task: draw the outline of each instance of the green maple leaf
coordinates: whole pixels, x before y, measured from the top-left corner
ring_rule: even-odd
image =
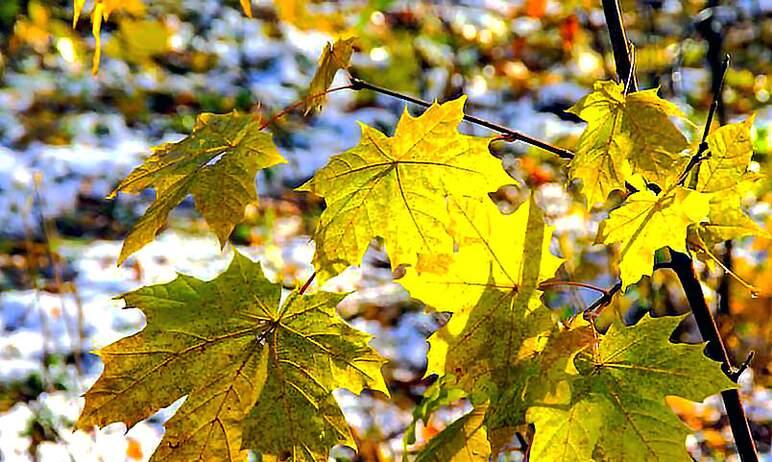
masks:
[[[416,457],[415,462],[488,462],[491,452],[484,425],[487,405],[479,405],[467,414],[452,423],[440,433],[432,438]]]
[[[541,213],[532,198],[511,215],[502,215],[493,204],[481,209],[487,211],[488,219],[478,219],[484,211],[471,212],[467,208],[468,225],[489,223],[488,229],[476,225],[479,235],[477,245],[467,244],[454,255],[446,273],[440,276],[432,273],[408,274],[400,281],[413,296],[440,310],[454,312],[449,322],[430,337],[427,374],[453,375],[456,384],[474,398],[484,397],[490,401],[486,424],[491,438],[523,422],[526,407],[522,397],[529,378],[537,371],[533,359],[554,324],[550,310],[541,304],[538,283],[552,276],[563,261],[549,253],[552,229],[545,224]]]
[[[259,131],[259,127],[252,115],[234,113],[219,115],[207,113],[199,116],[191,135],[177,143],[160,145],[143,164],[133,170],[116,188],[109,197],[113,197],[119,192],[138,193],[147,188],[155,188],[156,199],[130,231],[124,242],[118,261],[119,266],[129,256],[153,240],[166,221],[168,215],[188,194],[192,194],[197,207],[224,247],[235,225],[243,219],[245,206],[257,200],[255,185],[255,175],[258,170],[286,162],[274,145],[270,134]]]
[[[686,139],[672,122],[669,117],[685,118],[684,114],[673,104],[658,97],[656,89],[640,91],[627,95],[623,94],[623,85],[610,81],[595,82],[594,91],[584,97],[568,110],[587,122],[587,127],[581,136],[577,146],[576,153],[569,166],[569,178],[582,180],[582,191],[586,198],[588,206],[604,201],[613,190],[624,190],[624,182],[632,174],[638,173],[663,187],[667,186],[678,176],[680,169],[689,159],[681,153],[688,145]]]
[[[347,39],[339,39],[333,44],[327,43],[319,59],[318,67],[311,81],[308,92],[308,97],[306,101],[306,114],[314,110],[321,110],[326,100],[326,93],[333,81],[336,74],[339,70],[348,68],[356,39],[352,37]]]
[[[677,396],[696,401],[736,386],[721,371],[719,364],[703,356],[704,345],[671,344],[668,338],[683,317],[652,318],[647,315],[636,326],[626,327],[616,324],[596,343],[583,342],[574,347],[584,348],[574,361],[575,368],[571,374],[559,372],[565,379],[541,403],[528,409],[528,419],[537,427],[530,454],[536,461],[586,461],[593,460],[616,461],[691,461],[684,443],[689,430],[668,407],[665,401],[665,396]]]
[[[76,425],[80,430],[122,421],[129,427],[185,395],[186,400],[166,426],[166,432],[152,460],[178,461],[201,460],[246,460],[245,448],[260,451],[265,458],[289,454],[297,461],[326,461],[329,448],[336,444],[354,445],[349,429],[330,392],[337,388],[346,388],[358,394],[365,386],[388,393],[379,369],[384,362],[367,344],[371,337],[350,327],[338,317],[334,308],[344,295],[324,293],[301,295],[295,290],[280,304],[282,288],[264,278],[259,264],[237,253],[228,269],[211,282],[182,275],[170,283],[146,287],[122,296],[128,307],[139,307],[148,319],[144,330],[98,351],[105,365],[104,373],[85,395],[86,405]]]
[[[446,204],[448,197],[464,198],[468,197],[489,201],[487,193],[513,181],[504,171],[499,160],[489,154],[488,145],[490,139],[459,134],[456,128],[462,119],[465,97],[443,104],[434,104],[421,116],[413,117],[405,111],[398,124],[393,138],[363,124],[360,144],[344,153],[336,155],[302,188],[324,197],[327,206],[314,233],[316,248],[314,262],[321,281],[352,264],[358,264],[373,238],[382,237],[393,266],[416,264],[419,254],[450,254],[453,250],[453,239],[450,229],[450,216]]]
[[[679,187],[672,187],[658,195],[647,189],[634,193],[627,198],[622,206],[610,212],[609,217],[602,223],[598,233],[597,241],[607,244],[621,242],[620,259],[619,265],[624,289],[631,284],[638,282],[642,276],[653,274],[654,254],[660,248],[669,247],[676,251],[686,252],[686,238],[689,225],[702,221],[708,216],[710,195]]]

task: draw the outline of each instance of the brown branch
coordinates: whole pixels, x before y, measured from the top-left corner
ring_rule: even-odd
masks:
[[[672,266],[680,281],[691,309],[695,317],[702,338],[707,342],[706,355],[722,363],[722,368],[728,377],[736,381],[737,377],[736,371],[730,366],[727,352],[712,315],[705,300],[700,283],[694,271],[691,259],[688,255],[671,250]],[[754,443],[741,401],[738,389],[732,389],[721,392],[739,456],[743,462],[758,461]],[[621,15],[619,0],[603,0],[602,2],[617,65],[620,80],[627,81],[632,68],[629,55],[628,44]],[[637,91],[637,83],[634,77],[630,79],[632,91]]]
[[[571,151],[551,144],[525,134],[521,132],[481,118],[465,114],[463,119],[468,122],[505,135],[505,139],[512,141],[520,141],[530,145],[544,150],[565,159],[571,159],[575,156]],[[350,75],[351,87],[355,90],[369,90],[399,99],[426,108],[430,107],[431,103],[409,95],[378,86]]]

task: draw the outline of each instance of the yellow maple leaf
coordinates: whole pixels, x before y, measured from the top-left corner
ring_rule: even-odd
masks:
[[[563,260],[550,253],[550,244],[554,228],[544,224],[541,214],[532,197],[511,214],[505,215],[490,201],[478,201],[468,200],[461,204],[451,204],[450,208],[454,234],[462,239],[458,252],[451,255],[437,256],[421,256],[416,267],[408,269],[405,276],[398,281],[415,298],[440,311],[457,312],[474,306],[489,284],[489,277],[494,287],[502,290],[517,291],[531,283],[536,284],[553,277]],[[525,275],[529,274],[529,265],[539,269],[533,282],[524,280]]]
[[[314,233],[316,248],[314,261],[319,277],[323,280],[360,261],[373,238],[382,237],[393,266],[416,264],[419,254],[448,254],[453,252],[453,239],[450,228],[450,217],[446,203],[447,197],[489,199],[487,193],[513,181],[502,168],[500,161],[490,154],[488,148],[489,138],[461,135],[456,128],[463,118],[464,97],[442,104],[434,104],[419,117],[414,117],[405,111],[398,124],[394,136],[390,137],[364,124],[359,145],[341,154],[336,155],[300,190],[307,190],[324,197],[327,206]]]
[[[610,81],[595,82],[594,91],[584,97],[568,110],[587,122],[587,126],[578,143],[575,156],[569,166],[569,178],[582,180],[582,191],[589,207],[604,201],[613,190],[623,190],[625,180],[633,174],[639,174],[663,188],[667,187],[678,175],[689,158],[681,152],[688,146],[686,139],[672,122],[669,117],[685,118],[684,114],[673,104],[658,97],[656,89],[640,91],[627,95],[623,94],[623,85]]]
[[[474,228],[478,234],[477,244],[466,243],[452,258],[445,275],[408,270],[407,276],[400,281],[412,295],[439,310],[453,312],[449,322],[429,338],[427,373],[453,376],[453,383],[471,395],[483,396],[491,401],[486,418],[489,437],[523,423],[526,404],[520,398],[535,368],[534,356],[543,345],[542,341],[554,326],[551,311],[542,304],[538,287],[540,282],[553,276],[562,261],[549,252],[552,232],[532,198],[511,215],[502,215],[495,206],[465,208],[459,219],[467,219],[467,225]]]
[[[755,116],[751,116],[742,122],[723,126],[718,129],[707,137],[708,157],[700,162],[698,180],[696,189],[701,192],[711,193],[734,188],[746,173],[753,154],[753,149],[750,132]]]
[[[769,239],[771,235],[743,211],[742,202],[743,195],[741,191],[734,189],[724,191],[718,194],[712,194],[709,206],[708,222],[699,225],[697,230],[701,240],[710,246],[727,240],[748,236],[761,236]],[[754,182],[754,180],[745,180],[734,188],[746,189],[745,184]]]
[[[703,220],[708,216],[710,195],[701,193],[681,187],[672,187],[658,195],[647,189],[631,194],[620,207],[610,212],[609,218],[600,225],[597,241],[607,244],[621,242],[620,259],[620,267],[623,290],[628,286],[639,281],[643,275],[652,275],[655,251],[664,247],[669,247],[675,251],[686,252],[687,227]]]
[[[347,39],[339,39],[334,44],[327,43],[320,57],[318,67],[309,86],[308,95],[306,102],[306,114],[314,110],[320,110],[326,100],[326,92],[330,86],[338,70],[347,68],[352,55],[355,38],[349,38]]]
[[[727,240],[751,235],[768,236],[770,235],[749,217],[742,208],[742,197],[754,189],[754,185],[761,177],[748,171],[753,153],[751,130],[755,116],[753,115],[742,122],[722,126],[707,137],[707,155],[692,172],[697,176],[696,190],[705,193],[713,193],[711,198],[708,222],[700,225],[697,230],[700,238],[704,243],[711,245]]]

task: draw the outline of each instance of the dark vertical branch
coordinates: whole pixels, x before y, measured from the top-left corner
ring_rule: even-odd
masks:
[[[722,363],[722,368],[726,374],[736,381],[738,373],[730,366],[728,354],[722,340],[714,319],[707,305],[698,279],[693,269],[691,260],[687,255],[677,252],[671,252],[673,263],[672,267],[681,282],[703,339],[708,341],[705,352],[708,357]],[[751,432],[742,404],[738,389],[726,390],[721,393],[729,420],[738,454],[743,462],[752,461],[759,461]]]
[[[638,84],[635,75],[631,76],[632,66],[630,54],[629,44],[623,22],[621,9],[618,0],[602,0],[602,4],[610,38],[618,75],[622,82],[626,81],[630,78],[630,87],[627,92],[633,92],[638,90]]]
[[[706,353],[709,357],[722,363],[722,370],[736,382],[738,373],[731,367],[727,353],[714,319],[705,300],[699,280],[694,271],[691,259],[687,254],[671,251],[672,259],[671,267],[676,273],[681,283],[703,339],[707,342]],[[630,80],[631,84],[628,91],[637,91],[637,84],[635,78],[629,78],[632,67],[628,44],[618,0],[603,0],[602,2],[611,40],[620,81]],[[748,423],[741,403],[738,390],[734,389],[722,392],[722,398],[726,408],[739,456],[743,462],[759,461]]]

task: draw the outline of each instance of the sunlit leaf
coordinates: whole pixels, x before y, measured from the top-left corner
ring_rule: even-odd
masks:
[[[613,190],[624,190],[624,182],[632,174],[639,174],[663,188],[670,185],[678,175],[689,158],[681,152],[687,147],[687,140],[669,118],[674,117],[685,118],[684,114],[674,105],[658,97],[656,89],[640,91],[625,96],[622,85],[609,81],[595,83],[594,91],[580,100],[569,110],[587,122],[587,126],[578,143],[576,154],[569,167],[570,178],[582,180],[582,191],[589,207],[604,201]]]
[[[449,322],[429,338],[428,364],[426,374],[452,375],[456,384],[472,396],[483,397],[490,402],[486,423],[489,434],[523,424],[527,403],[522,398],[529,380],[539,371],[535,358],[554,325],[550,310],[542,305],[537,284],[553,275],[562,261],[549,252],[552,230],[545,225],[541,212],[532,200],[524,204],[512,215],[504,216],[492,205],[494,215],[489,230],[481,231],[479,245],[464,245],[451,263],[446,274],[441,276],[425,272],[402,282],[412,295],[440,310],[454,312]]]
[[[450,227],[450,217],[446,204],[449,195],[460,199],[467,197],[489,200],[487,193],[513,181],[504,171],[499,160],[490,155],[488,148],[489,138],[461,135],[456,129],[463,116],[464,97],[444,104],[433,104],[422,116],[414,117],[405,112],[399,122],[394,136],[390,137],[361,123],[362,134],[359,145],[330,159],[303,188],[324,197],[327,207],[314,234],[316,246],[315,265],[322,280],[353,264],[358,264],[373,238],[382,237],[393,266],[416,264],[419,254],[449,254],[454,250]]]
[[[306,102],[306,113],[316,110],[321,110],[326,100],[326,92],[332,83],[335,76],[339,70],[347,68],[352,55],[355,38],[339,39],[333,44],[327,43],[320,57],[317,70],[312,79],[308,92],[308,96]]]
[[[620,243],[620,266],[623,289],[639,281],[642,276],[651,274],[653,270],[654,254],[660,248],[669,247],[676,251],[686,252],[686,238],[688,226],[706,219],[708,214],[710,195],[679,187],[674,187],[658,195],[647,189],[630,195],[620,207],[610,212],[609,218],[603,222],[598,234],[598,241],[607,244]]]

